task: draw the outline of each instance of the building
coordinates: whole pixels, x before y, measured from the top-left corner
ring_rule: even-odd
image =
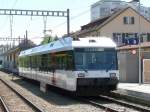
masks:
[[[140,27],[141,37],[141,42],[143,42],[150,41],[150,22],[148,19],[141,15],[134,9],[130,7],[126,7],[126,8],[121,9],[107,16],[100,18],[85,25],[81,26],[81,30],[76,33],[75,37],[79,37],[94,36],[104,36],[111,37],[117,44],[119,46],[125,45],[130,43],[133,44],[137,44],[139,40],[138,39],[139,29]],[[139,17],[140,19],[140,24],[139,21]]]
[[[140,45],[127,45],[129,46],[125,46],[117,48],[118,52],[118,61],[120,73],[119,78],[120,82],[134,83],[138,83],[139,81],[139,51],[138,53],[139,49],[138,50],[139,46]],[[141,64],[142,62],[141,68],[142,72],[141,73],[141,79],[142,77],[141,82],[144,83],[150,83],[150,71],[149,73],[150,67],[150,42],[145,42],[141,44]],[[146,64],[144,60],[144,59],[146,59]]]
[[[139,11],[142,15],[148,19],[150,19],[150,7],[146,7],[142,5],[141,4],[140,12],[139,10],[139,6],[138,2],[136,2],[130,1],[132,2],[127,2],[119,0],[101,0],[91,5],[91,21],[93,21],[99,18],[109,15],[113,13],[119,9],[125,8],[130,6],[131,7],[137,11]]]
[[[1,58],[2,56],[4,60],[3,61],[3,69],[4,69],[9,72],[18,73],[18,57],[21,51],[27,49],[32,48],[30,47],[35,47],[36,46],[32,41],[28,40],[23,40],[19,45],[9,49],[5,50],[6,51],[1,54],[0,53]]]
[[[142,49],[142,53],[141,57],[142,67],[142,82],[144,83],[149,82],[150,84],[150,75],[149,71],[150,67],[150,63],[145,64],[143,63],[143,59],[150,59],[150,21],[136,10],[132,7],[126,7],[117,10],[110,14],[97,19],[85,25],[81,26],[81,30],[76,32],[73,34],[74,38],[82,37],[84,38],[88,36],[100,36],[98,37],[104,36],[112,38],[117,44],[118,46],[118,59],[120,74],[120,82],[137,83],[139,82],[139,60],[138,49],[139,35],[140,33],[140,40],[142,43],[141,45]],[[146,72],[144,67],[145,65],[149,66],[145,68],[149,68]],[[131,44],[131,45],[129,45],[127,44]],[[132,45],[132,44],[136,44],[134,45]]]

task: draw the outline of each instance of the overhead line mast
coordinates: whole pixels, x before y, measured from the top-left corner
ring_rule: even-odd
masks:
[[[69,37],[70,33],[70,12],[68,8],[67,11],[56,11],[42,10],[28,10],[14,9],[0,9],[0,15],[13,15],[11,16],[15,15],[28,16],[41,16],[46,17],[44,16],[48,17],[46,16],[62,17],[66,17],[67,19],[67,34]],[[46,24],[46,23],[47,22],[43,23]],[[44,26],[46,26],[45,24]]]

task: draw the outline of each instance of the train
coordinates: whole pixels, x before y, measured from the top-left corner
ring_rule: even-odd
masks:
[[[4,61],[0,60],[0,71],[3,67],[3,62]]]
[[[80,38],[74,39],[70,37],[65,37],[67,38],[61,38],[56,41],[51,42],[47,44],[28,49],[20,52],[19,59],[19,75],[25,78],[26,78],[38,81],[42,84],[50,85],[55,87],[58,88],[75,93],[79,95],[97,95],[103,92],[107,91],[107,92],[111,91],[116,90],[119,79],[119,75],[117,58],[116,45],[114,41],[107,37],[92,37]]]
[[[2,55],[0,53],[0,69],[1,71],[4,67],[4,59]]]

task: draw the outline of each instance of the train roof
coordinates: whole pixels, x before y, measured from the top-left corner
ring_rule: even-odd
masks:
[[[38,46],[24,51],[21,51],[19,56],[21,57],[22,56],[28,56],[37,55],[49,53],[58,52],[62,51],[73,50],[75,48],[88,48],[86,47],[90,48],[94,47],[111,48],[115,48],[116,46],[116,45],[110,38],[106,37],[90,37],[82,38],[78,38],[78,40],[73,40],[73,38],[69,37],[65,38],[62,38],[56,41],[54,41],[50,43],[43,45]]]

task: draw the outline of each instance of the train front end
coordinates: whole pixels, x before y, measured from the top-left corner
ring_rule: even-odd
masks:
[[[74,49],[75,70],[75,72],[77,79],[76,84],[77,82],[77,88],[76,86],[77,92],[79,92],[81,94],[89,94],[87,95],[93,94],[97,94],[114,90],[116,90],[119,79],[119,75],[117,57],[117,53],[115,49],[115,44],[113,44],[113,41],[111,42],[109,43],[109,45],[103,43],[103,45],[98,42],[97,43],[96,40],[91,43],[89,42],[90,43],[86,46],[85,42],[84,45],[84,47],[79,47]],[[110,41],[109,39],[108,40]]]

